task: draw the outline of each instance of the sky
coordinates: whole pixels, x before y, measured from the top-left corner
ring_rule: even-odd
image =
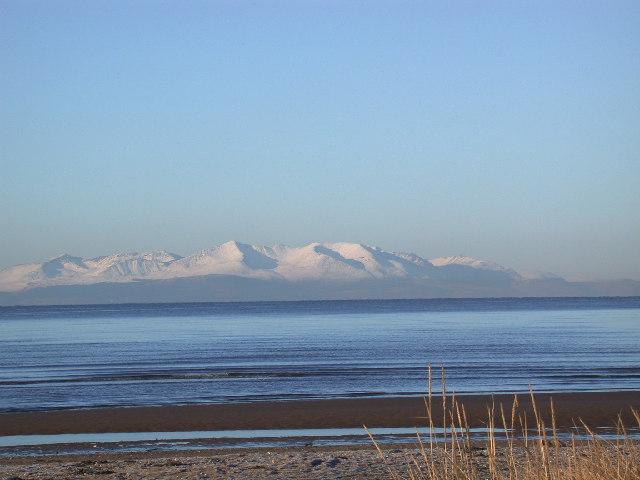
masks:
[[[640,278],[640,1],[434,2],[402,1],[64,1],[0,0],[0,268],[68,253],[87,257],[122,251],[165,249],[184,255],[232,239],[251,243],[300,245],[314,241],[353,241],[430,257],[464,254],[525,270],[551,271],[573,279]]]

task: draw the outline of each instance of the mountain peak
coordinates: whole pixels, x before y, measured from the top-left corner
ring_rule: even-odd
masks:
[[[429,260],[433,265],[439,267],[449,265],[462,265],[476,268],[496,270],[507,270],[507,268],[495,263],[479,259],[461,254],[461,255],[434,258]]]
[[[70,254],[66,253],[64,253],[47,260],[46,263],[52,262],[67,263],[74,263],[81,262],[83,259],[80,257],[74,256]]]
[[[223,243],[219,245],[218,244],[218,248],[239,248],[244,245],[247,246],[247,245],[235,240],[229,240]]]

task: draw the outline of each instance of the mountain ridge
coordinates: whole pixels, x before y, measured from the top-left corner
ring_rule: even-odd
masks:
[[[402,277],[430,278],[430,274],[435,274],[439,266],[460,265],[468,268],[518,273],[500,265],[467,257],[446,257],[446,264],[438,265],[413,253],[398,253],[359,243],[341,242],[316,242],[298,247],[283,245],[264,246],[247,244],[232,240],[186,256],[182,256],[163,250],[140,252],[116,253],[86,259],[66,253],[44,261],[18,265],[0,270],[0,291],[19,291],[24,289],[57,285],[68,285],[110,282],[127,282],[137,280],[155,280],[208,275],[235,275],[244,277],[269,279],[276,278],[293,281],[306,280],[357,280]]]
[[[413,253],[394,252],[363,244],[346,242],[316,242],[298,247],[283,245],[264,246],[229,241],[183,257],[165,250],[123,253],[87,258],[64,254],[44,261],[17,265],[0,270],[0,305],[56,303],[73,303],[149,301],[203,301],[291,299],[406,298],[515,296],[557,296],[640,295],[640,281],[570,282],[555,274],[522,272],[496,263],[462,255],[426,259]]]

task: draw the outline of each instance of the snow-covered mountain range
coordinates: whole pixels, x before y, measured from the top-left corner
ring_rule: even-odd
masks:
[[[29,288],[59,285],[81,285],[108,282],[130,282],[140,280],[154,280],[211,275],[229,275],[250,278],[287,280],[291,281],[314,280],[330,280],[347,281],[398,278],[444,278],[453,266],[472,276],[478,271],[488,272],[514,279],[521,278],[516,271],[493,263],[462,256],[446,257],[427,260],[414,254],[390,252],[375,247],[354,243],[313,243],[300,247],[291,247],[282,245],[268,246],[259,246],[230,241],[220,245],[183,257],[163,250],[140,253],[120,253],[88,259],[65,254],[40,263],[18,265],[0,271],[0,291],[17,291]]]
[[[242,300],[324,298],[406,298],[444,296],[504,296],[553,295],[556,288],[559,293],[580,294],[572,284],[553,274],[520,273],[510,268],[465,256],[440,257],[428,260],[411,253],[392,252],[358,243],[313,243],[300,247],[276,246],[259,246],[230,241],[185,257],[162,250],[142,253],[122,253],[87,259],[65,254],[44,262],[18,265],[0,271],[0,304],[27,303],[77,303],[103,301],[162,301],[165,295],[171,301]]]

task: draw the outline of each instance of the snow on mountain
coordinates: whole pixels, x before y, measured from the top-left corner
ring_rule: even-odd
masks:
[[[393,252],[387,252],[377,247],[372,247],[360,244],[346,243],[334,243],[327,246],[340,253],[343,257],[360,263],[364,268],[368,272],[375,278],[398,277],[414,277],[429,278],[429,272],[434,268],[429,262],[415,255],[400,254]]]
[[[372,278],[361,263],[345,257],[325,244],[317,243],[312,243],[300,248],[284,246],[275,247],[270,251],[278,262],[277,272],[284,278],[291,280],[314,280],[318,279],[333,280],[355,280]]]
[[[29,287],[96,283],[110,281],[130,281],[162,270],[170,263],[182,257],[163,251],[154,252],[115,254],[108,256],[86,259],[65,254],[46,261],[42,263],[26,264],[10,267],[0,271],[0,291],[18,291]]]
[[[351,243],[314,243],[301,247],[293,247],[277,245],[271,247],[250,245],[232,241],[210,249],[202,251],[173,263],[167,270],[160,274],[163,278],[217,274],[236,275],[255,278],[279,278],[289,280],[357,280],[377,278],[416,275],[427,269],[428,262],[419,263],[373,247]]]
[[[442,257],[431,259],[430,263],[438,268],[438,278],[442,280],[453,282],[472,283],[479,283],[489,285],[498,283],[505,283],[522,280],[523,278],[519,273],[514,270],[495,263],[476,259],[468,256],[458,255],[459,256]]]
[[[98,257],[85,261],[85,265],[91,269],[89,275],[106,279],[118,280],[123,278],[142,277],[164,270],[167,265],[181,258],[180,256],[162,250],[149,252],[140,253],[120,253],[102,257]]]
[[[168,278],[201,275],[235,275],[253,278],[277,278],[289,280],[359,280],[380,278],[413,276],[426,277],[429,269],[433,267],[424,259],[405,257],[376,248],[354,243],[312,243],[302,247],[291,247],[283,245],[268,246],[257,246],[231,241],[216,247],[202,251],[172,263],[166,270],[160,273],[156,277]]]
[[[230,241],[210,249],[203,250],[197,253],[180,259],[168,265],[166,269],[155,276],[163,278],[209,275],[215,274],[222,275],[233,275],[262,278],[273,276],[268,271],[273,269],[277,266],[277,262],[267,256],[256,247],[234,241]]]
[[[75,278],[88,270],[84,263],[82,258],[64,254],[39,264],[36,263],[19,265],[5,269],[0,272],[0,291],[17,291],[32,285],[47,285],[52,282],[73,283]]]
[[[429,260],[431,264],[437,267],[440,267],[452,265],[459,265],[477,269],[497,271],[508,272],[516,272],[513,270],[495,263],[477,259],[467,256],[459,255],[457,256],[441,257]]]
[[[23,289],[33,280],[37,280],[42,272],[41,270],[42,264],[32,263],[34,264],[23,264],[10,267],[0,271],[0,291],[9,292],[18,291]]]
[[[227,275],[258,279],[278,279],[290,281],[345,281],[407,279],[459,281],[502,281],[506,279],[524,279],[514,270],[493,263],[462,256],[436,258],[430,261],[411,253],[396,253],[357,243],[313,243],[300,247],[292,247],[283,245],[267,246],[256,246],[233,241],[229,242],[183,257],[162,250],[142,253],[122,253],[88,259],[66,255],[51,259],[46,262],[20,265],[0,271],[0,291],[18,291],[29,288],[56,285],[74,285],[108,282],[129,282],[139,280],[155,280],[214,275]]]

